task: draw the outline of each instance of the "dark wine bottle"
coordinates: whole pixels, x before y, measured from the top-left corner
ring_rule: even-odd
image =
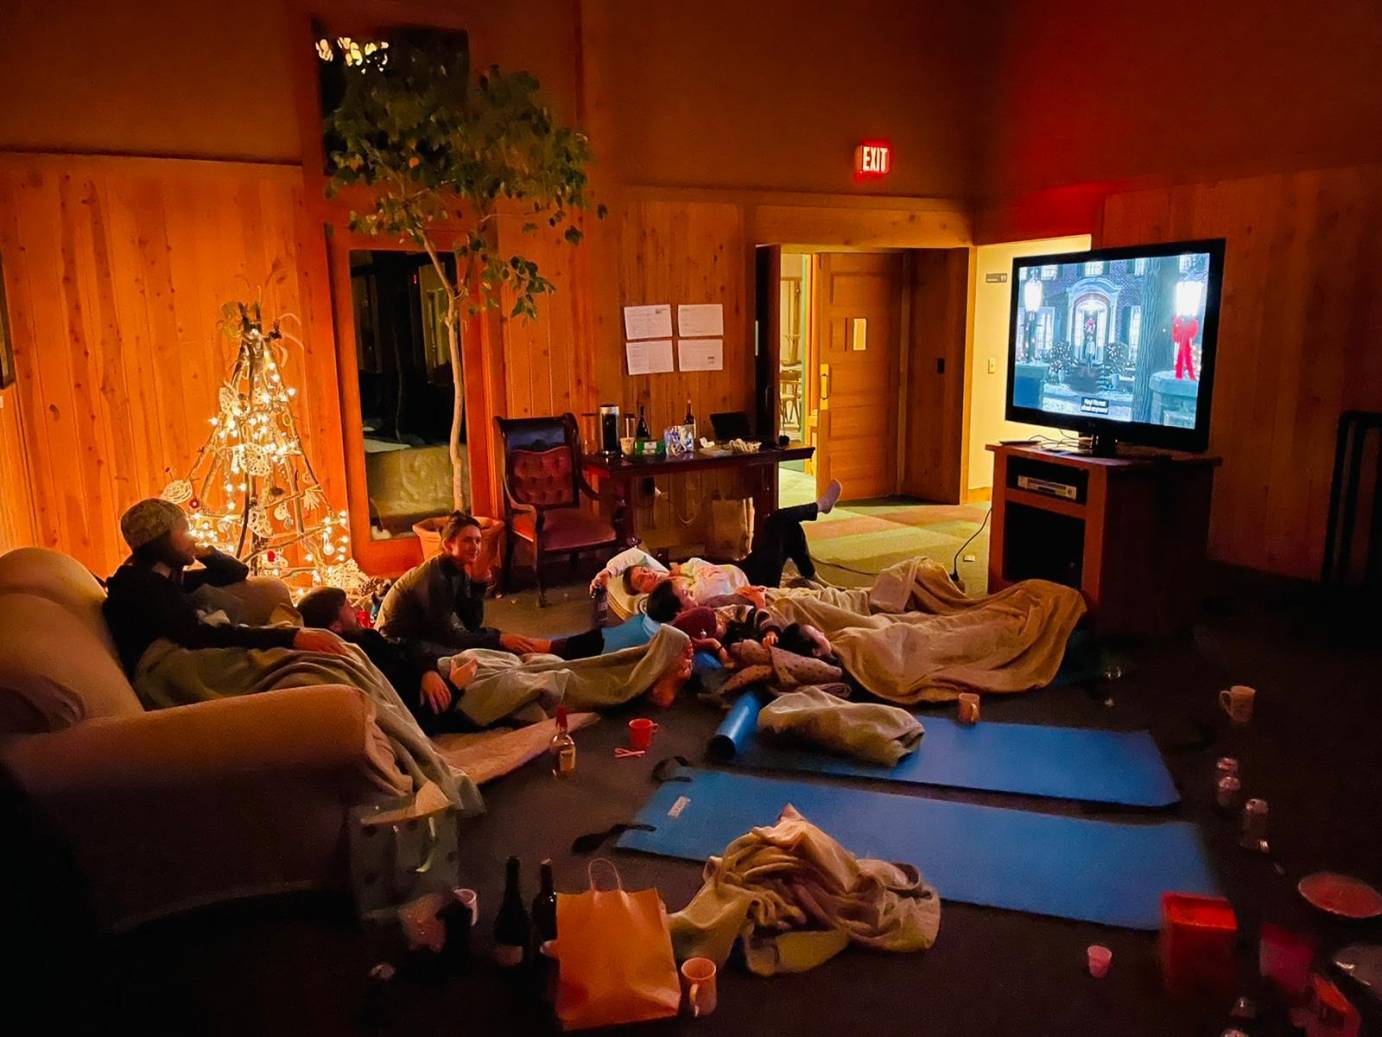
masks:
[[[540,945],[557,938],[556,912],[556,896],[554,887],[552,861],[547,859],[540,863],[540,889],[532,904],[532,918],[536,943]]]
[[[690,426],[693,446],[697,443],[697,435],[696,420],[693,412],[690,398],[688,398],[686,412],[683,424]]]
[[[520,885],[520,864],[517,857],[510,857],[507,862],[505,890],[494,928],[494,953],[496,961],[502,968],[514,968],[522,965],[526,955],[530,926],[529,916],[523,904]]]
[[[652,437],[647,423],[644,409],[644,405],[640,404],[639,407],[636,438],[640,440],[646,440]]]

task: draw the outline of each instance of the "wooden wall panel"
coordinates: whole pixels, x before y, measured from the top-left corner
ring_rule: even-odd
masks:
[[[1382,291],[1377,290],[1377,271],[1382,268],[1382,167],[1372,166],[1196,184],[1114,195],[1105,200],[1101,245],[1224,236],[1227,244],[1210,448],[1225,460],[1216,475],[1210,538],[1211,555],[1220,560],[1304,578],[1317,578],[1322,556],[1337,420],[1345,408],[1382,409]]]
[[[299,278],[300,173],[293,168],[247,164],[13,155],[0,158],[0,246],[6,257],[24,444],[33,496],[33,539],[70,553],[99,573],[111,571],[125,555],[117,529],[121,510],[186,470],[205,437],[233,345],[216,330],[220,306],[228,300],[250,298],[262,284],[269,312],[300,315],[313,304]],[[329,494],[343,492],[334,353],[328,335],[318,340],[310,324],[292,329],[309,345],[290,353],[287,377],[301,388],[299,413],[308,450]],[[275,268],[284,274],[279,284],[268,283]]]
[[[599,402],[617,402],[625,413],[635,413],[642,402],[654,433],[683,417],[689,397],[698,420],[708,425],[710,413],[732,410],[753,411],[753,355],[749,257],[742,206],[733,203],[631,198],[612,203],[610,217],[594,230],[589,262],[599,264],[594,286],[593,343]],[[663,374],[631,377],[626,374],[621,306],[651,304],[720,303],[724,308],[724,369],[717,372]],[[709,499],[716,491],[726,496],[745,495],[745,488],[731,475],[701,473],[658,481],[661,497],[642,499],[638,522],[650,543],[699,542]]]
[[[952,503],[962,503],[966,484],[967,453],[964,415],[967,344],[971,328],[972,248],[921,249],[909,254],[907,291],[909,336],[901,442],[900,492],[925,500]]]
[[[30,545],[35,542],[31,488],[19,414],[17,389],[13,386],[0,391],[0,554],[17,547]]]

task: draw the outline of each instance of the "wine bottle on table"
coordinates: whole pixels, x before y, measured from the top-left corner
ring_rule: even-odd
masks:
[[[696,421],[693,411],[690,398],[688,398],[686,412],[683,424],[690,427],[693,447],[698,444]]]
[[[510,857],[507,862],[505,890],[494,928],[495,960],[503,968],[514,968],[522,965],[526,955],[530,928],[530,919],[522,901],[520,885],[520,864],[517,857]]]
[[[646,440],[652,437],[646,419],[644,405],[640,404],[639,406],[636,438],[640,440]]]

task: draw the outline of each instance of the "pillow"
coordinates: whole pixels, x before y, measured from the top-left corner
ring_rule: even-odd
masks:
[[[0,734],[35,733],[62,730],[89,718],[138,714],[144,711],[120,665],[107,637],[97,636],[83,620],[52,600],[29,593],[0,593]]]

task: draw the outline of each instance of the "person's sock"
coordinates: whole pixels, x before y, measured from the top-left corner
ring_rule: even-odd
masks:
[[[842,485],[839,480],[832,480],[823,495],[817,501],[818,510],[822,515],[831,512],[841,496],[842,490]]]

